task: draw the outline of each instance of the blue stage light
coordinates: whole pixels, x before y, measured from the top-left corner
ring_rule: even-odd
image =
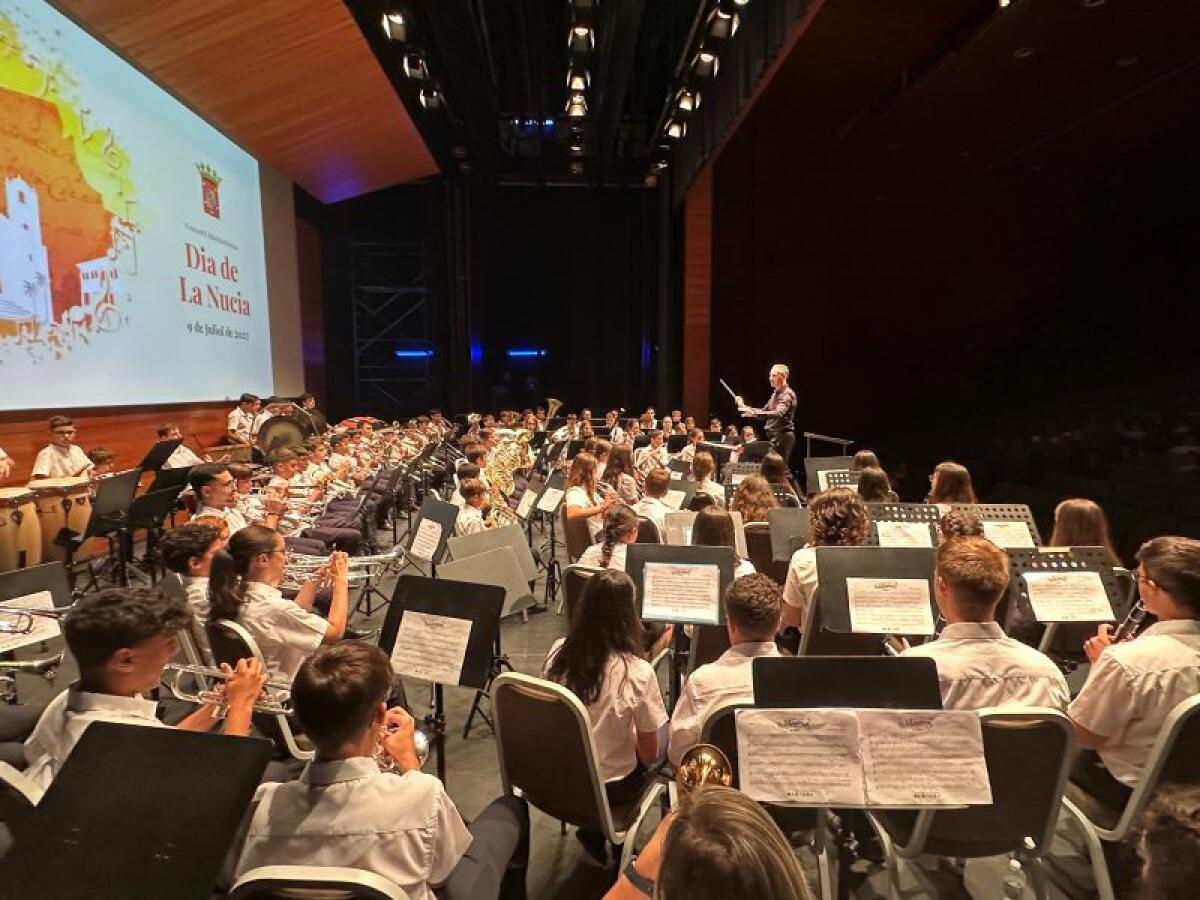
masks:
[[[399,349],[394,351],[394,355],[398,358],[405,359],[427,359],[434,356],[434,351],[431,349]]]
[[[521,348],[519,349],[509,349],[506,355],[510,358],[520,359],[543,358],[548,355],[548,351],[544,349]]]

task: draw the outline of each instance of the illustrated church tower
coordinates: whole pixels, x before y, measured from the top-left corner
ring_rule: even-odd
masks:
[[[0,319],[34,320],[48,325],[52,319],[51,289],[47,250],[42,240],[38,196],[35,190],[21,178],[7,178],[6,183],[6,215],[0,215]]]

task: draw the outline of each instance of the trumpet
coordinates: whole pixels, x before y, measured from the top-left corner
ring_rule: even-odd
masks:
[[[17,635],[30,633],[34,630],[35,618],[39,617],[60,620],[72,611],[73,606],[50,609],[36,609],[12,606],[0,606],[0,616],[14,616],[16,621],[6,621],[0,618],[0,634]]]
[[[374,760],[382,771],[401,774],[395,761],[387,751],[384,745],[385,732],[381,730],[374,753]],[[413,737],[415,751],[419,765],[423,767],[430,751],[430,744],[426,735],[421,730],[414,730]]]
[[[399,560],[402,547],[398,547],[395,552],[380,555],[352,557],[348,559],[347,583],[360,583],[381,577],[388,568]],[[328,564],[328,558],[301,554],[290,554],[285,564],[282,588],[298,588],[306,581],[318,575]]]
[[[215,704],[218,708],[213,717],[224,718],[228,708],[224,696],[223,683],[233,675],[218,668],[195,665],[168,663],[164,668],[164,684],[177,699],[202,705]],[[264,684],[261,695],[253,707],[255,712],[273,715],[287,715],[291,714],[290,699],[290,682],[269,681]],[[221,682],[210,687],[190,691],[181,685],[184,675],[192,675],[200,684]]]

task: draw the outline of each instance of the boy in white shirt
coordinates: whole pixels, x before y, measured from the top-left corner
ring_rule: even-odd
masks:
[[[50,443],[36,455],[31,474],[31,479],[52,478],[63,478],[90,475],[94,466],[81,447],[74,443],[77,430],[72,419],[66,416],[56,415],[49,419]]]
[[[487,525],[483,518],[482,511],[487,502],[488,496],[486,490],[478,479],[466,479],[460,483],[459,491],[464,503],[455,521],[454,532],[456,536],[460,536],[482,532],[487,529]]]
[[[688,442],[676,457],[679,460],[691,463],[704,436],[703,432],[693,427],[688,433]]]
[[[640,448],[635,452],[634,460],[635,469],[645,476],[657,468],[667,469],[669,461],[669,457],[664,442],[663,432],[655,431],[650,433],[650,442],[648,446]]]
[[[752,574],[736,579],[723,597],[727,630],[731,647],[714,662],[698,667],[685,684],[672,716],[668,756],[673,765],[678,765],[683,754],[699,741],[704,721],[713,709],[730,702],[753,702],[752,662],[754,658],[780,656],[773,638],[779,626],[783,604],[781,586],[764,574]]]
[[[293,682],[291,696],[297,717],[317,752],[297,783],[262,785],[255,796],[236,868],[237,877],[259,866],[290,864],[355,867],[373,872],[401,887],[413,900],[434,900],[434,889],[443,898],[523,896],[529,832],[528,809],[524,799],[502,796],[485,809],[468,828],[438,779],[421,772],[414,745],[414,720],[401,708],[386,708],[393,675],[386,653],[363,642],[343,642],[320,649],[301,666]]]
[[[645,496],[632,507],[639,516],[650,519],[656,526],[661,540],[665,540],[666,531],[665,518],[668,513],[676,511],[664,500],[670,485],[669,475],[666,469],[661,468],[652,470],[646,477],[644,486]]]
[[[944,709],[976,710],[987,707],[1016,706],[1050,707],[1064,712],[1070,699],[1069,690],[1061,670],[1041,652],[1007,636],[995,619],[996,609],[1007,590],[1010,578],[1009,555],[985,538],[972,536],[948,539],[937,550],[935,577],[935,597],[946,624],[937,639],[903,651],[902,657],[930,657],[936,662]]]
[[[229,443],[251,445],[255,431],[254,427],[256,416],[261,404],[258,396],[248,393],[243,393],[239,399],[238,406],[227,415],[227,429],[226,438]]]

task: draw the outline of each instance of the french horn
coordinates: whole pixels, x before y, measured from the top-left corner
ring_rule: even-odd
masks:
[[[705,785],[733,786],[733,767],[726,754],[714,744],[698,743],[685,752],[676,770],[675,780],[680,793],[685,795],[690,793],[698,787]]]

